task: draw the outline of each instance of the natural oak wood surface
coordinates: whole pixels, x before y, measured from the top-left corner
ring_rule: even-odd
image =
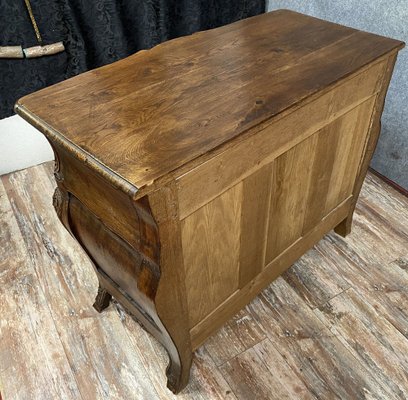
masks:
[[[163,43],[148,51],[143,51],[118,62],[86,73],[20,99],[17,104],[17,112],[33,120],[38,127],[73,151],[78,151],[78,156],[96,168],[107,167],[117,180],[123,179],[139,189],[144,187],[200,156],[213,150],[263,122],[267,122],[283,111],[306,100],[383,56],[392,50],[402,48],[402,42],[359,31],[286,10],[280,10],[237,22],[228,26]]]
[[[194,351],[332,229],[343,236],[349,235],[356,202],[379,135],[382,109],[398,51],[404,46],[402,42],[362,32],[285,10],[280,10],[222,28],[173,41],[25,97],[16,104],[16,111],[45,134],[54,149],[56,189],[53,198],[53,205],[61,222],[82,247],[92,261],[100,285],[94,306],[100,313],[109,306],[112,297],[137,319],[167,350],[169,362],[166,372],[168,388],[176,394],[187,385]]]
[[[408,199],[370,173],[366,179],[356,209],[352,233],[345,240],[334,233],[329,234],[246,307],[230,320],[195,353],[190,384],[176,397],[165,388],[164,370],[167,360],[162,346],[114,302],[102,315],[91,307],[98,286],[92,265],[76,242],[61,225],[51,206],[51,198],[55,186],[50,163],[0,177],[0,389],[3,399],[24,400],[79,399],[139,400],[172,399],[283,399],[406,399],[408,395],[406,369],[408,359]]]
[[[177,178],[179,188],[180,214],[182,218],[188,215],[217,196],[225,190],[253,173],[262,166],[269,163],[276,158],[293,147],[374,95],[375,90],[382,83],[378,78],[384,74],[385,61],[381,61],[366,69],[347,80],[338,84],[335,89],[326,93],[289,113],[278,118],[259,131],[256,135],[244,136],[237,138],[236,143],[226,151],[220,152],[193,169]]]

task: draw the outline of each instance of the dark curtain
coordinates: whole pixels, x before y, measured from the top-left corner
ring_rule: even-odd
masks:
[[[13,106],[17,99],[29,93],[80,73],[115,61],[143,49],[149,48],[163,41],[202,30],[213,28],[264,12],[266,0],[113,0],[30,0],[45,45],[63,40],[66,48],[65,52],[55,55],[34,59],[0,59],[0,119],[13,114]],[[37,45],[36,38],[23,0],[0,0],[0,46],[17,45],[28,47]]]

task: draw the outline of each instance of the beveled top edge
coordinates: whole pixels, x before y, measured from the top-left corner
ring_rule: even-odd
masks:
[[[40,118],[34,114],[18,101],[14,107],[15,112],[33,126],[44,134],[47,138],[50,137],[58,144],[75,155],[75,157],[83,162],[96,172],[104,177],[112,185],[135,199],[138,188],[116,172],[111,169],[85,150],[78,146],[63,135]],[[50,143],[52,148],[52,143]]]

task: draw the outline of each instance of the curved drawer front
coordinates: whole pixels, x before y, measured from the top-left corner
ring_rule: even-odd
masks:
[[[148,308],[152,308],[149,304],[148,299],[152,300],[156,291],[159,278],[159,270],[158,266],[149,260],[131,246],[108,228],[75,197],[71,195],[69,206],[69,212],[70,226],[73,233],[78,240],[98,267],[137,302]]]

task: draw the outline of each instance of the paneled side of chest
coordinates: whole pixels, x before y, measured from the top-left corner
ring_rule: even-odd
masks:
[[[375,62],[295,108],[251,132],[232,145],[178,178],[181,228],[190,332],[193,349],[197,348],[208,336],[233,315],[331,229],[339,225],[338,229],[344,231],[344,224],[350,224],[356,200],[376,142],[380,114],[395,56],[391,55]]]

